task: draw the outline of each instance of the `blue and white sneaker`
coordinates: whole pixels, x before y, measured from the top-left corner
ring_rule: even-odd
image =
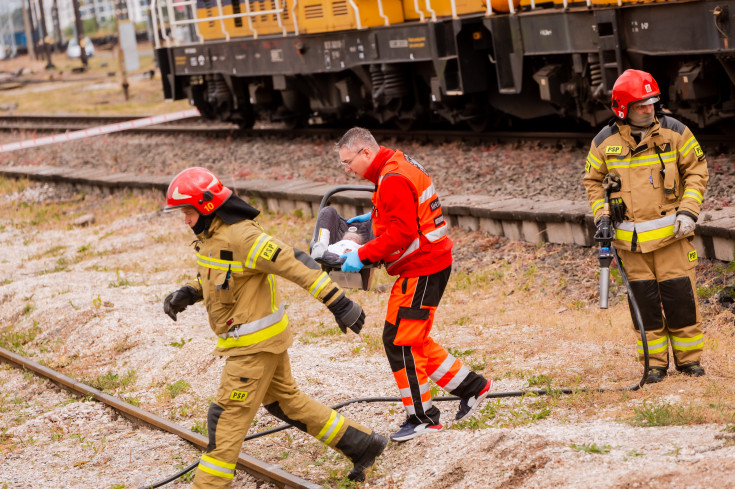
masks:
[[[477,395],[467,398],[461,398],[458,411],[455,417],[455,421],[461,421],[471,416],[477,409],[490,392],[492,381],[488,380],[485,387]]]
[[[444,427],[440,424],[429,425],[428,423],[416,424],[407,419],[401,426],[398,431],[390,435],[390,439],[395,442],[401,442],[406,441],[423,434],[437,432],[441,431]]]

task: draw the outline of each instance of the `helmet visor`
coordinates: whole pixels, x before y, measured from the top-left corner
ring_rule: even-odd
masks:
[[[651,105],[656,103],[659,101],[659,97],[654,96],[644,100],[640,101],[634,103],[634,105],[643,106]]]

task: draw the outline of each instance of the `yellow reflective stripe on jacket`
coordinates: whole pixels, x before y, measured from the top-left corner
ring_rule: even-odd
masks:
[[[329,444],[339,432],[341,428],[344,423],[344,417],[338,413],[334,410],[332,410],[329,420],[327,422],[318,434],[316,438],[325,444]]]
[[[208,268],[223,270],[239,271],[240,273],[243,269],[243,263],[239,261],[233,261],[218,259],[210,257],[205,256],[199,253],[196,253],[197,260],[197,264],[202,266]]]
[[[237,338],[230,337],[225,339],[219,337],[217,344],[217,348],[225,349],[229,348],[249,346],[267,340],[276,336],[284,331],[288,325],[288,317],[284,313],[283,317],[277,323],[253,333],[244,335]]]
[[[623,168],[630,168],[661,164],[662,159],[664,163],[675,162],[676,160],[676,156],[675,152],[672,151],[660,153],[661,159],[659,159],[659,154],[638,156],[638,157],[620,159],[614,158],[607,159],[607,170]]]
[[[604,199],[600,199],[596,201],[595,201],[591,207],[591,208],[593,215],[597,212],[596,211],[600,209],[604,204]]]
[[[309,287],[308,292],[316,298],[323,289],[327,285],[331,282],[331,280],[326,272],[322,272],[317,278],[313,284]]]
[[[269,274],[268,276],[268,280],[270,292],[270,304],[271,310],[275,312],[277,309],[275,302],[276,291],[275,284],[275,278],[273,274]]]
[[[664,336],[664,337],[648,342],[648,353],[651,354],[659,353],[667,351],[668,345],[668,337]],[[640,354],[644,354],[643,345],[642,340],[638,339],[637,342],[638,351]]]
[[[699,349],[703,348],[703,336],[701,333],[691,338],[686,338],[671,336],[671,342],[673,350],[685,351],[690,350]]]
[[[680,153],[682,157],[687,155],[694,147],[698,145],[698,144],[694,136],[693,136],[679,149],[679,153]]]
[[[595,156],[590,152],[586,160],[589,164],[597,170],[599,170],[599,169],[603,162]]]
[[[634,231],[637,233],[637,242],[645,242],[664,238],[674,234],[673,230],[676,214],[661,218],[640,223],[624,222],[615,224],[615,239],[628,242],[632,242]]]
[[[271,238],[271,236],[265,233],[261,233],[256,240],[249,251],[246,258],[245,265],[249,268],[253,269],[256,265],[257,259],[264,247]]]
[[[237,339],[242,336],[253,334],[277,323],[282,320],[285,315],[285,304],[281,303],[279,309],[268,315],[256,320],[234,326],[226,333],[218,335],[222,339],[234,338]]]
[[[227,479],[234,479],[236,464],[223,462],[206,455],[202,455],[198,467],[199,470],[213,475]]]
[[[687,198],[687,197],[691,198],[695,200],[700,204],[703,202],[703,196],[700,192],[695,189],[687,188],[684,193],[682,197],[683,198]]]

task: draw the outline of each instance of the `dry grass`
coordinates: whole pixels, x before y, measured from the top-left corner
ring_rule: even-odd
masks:
[[[147,42],[138,45],[140,69],[128,74],[129,100],[125,101],[120,67],[116,51],[99,50],[89,59],[88,70],[83,73],[74,73],[71,69],[81,67],[81,61],[68,59],[63,53],[51,55],[56,69],[46,70],[44,61],[31,62],[26,56],[0,61],[0,71],[15,72],[22,68],[32,73],[23,75],[21,79],[30,83],[3,92],[3,99],[18,104],[15,114],[66,114],[101,115],[137,115],[160,114],[190,108],[186,100],[171,103],[164,101],[160,76],[150,79],[144,74],[155,68],[151,45]]]

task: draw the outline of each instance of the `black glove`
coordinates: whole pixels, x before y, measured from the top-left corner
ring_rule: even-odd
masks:
[[[188,306],[193,304],[201,298],[197,292],[193,287],[187,285],[168,295],[165,299],[163,308],[165,313],[171,317],[175,322],[177,319],[177,314],[185,310]]]
[[[337,323],[342,332],[345,333],[348,327],[357,334],[359,334],[364,324],[365,314],[361,306],[348,298],[344,294],[327,307],[334,315]]]

